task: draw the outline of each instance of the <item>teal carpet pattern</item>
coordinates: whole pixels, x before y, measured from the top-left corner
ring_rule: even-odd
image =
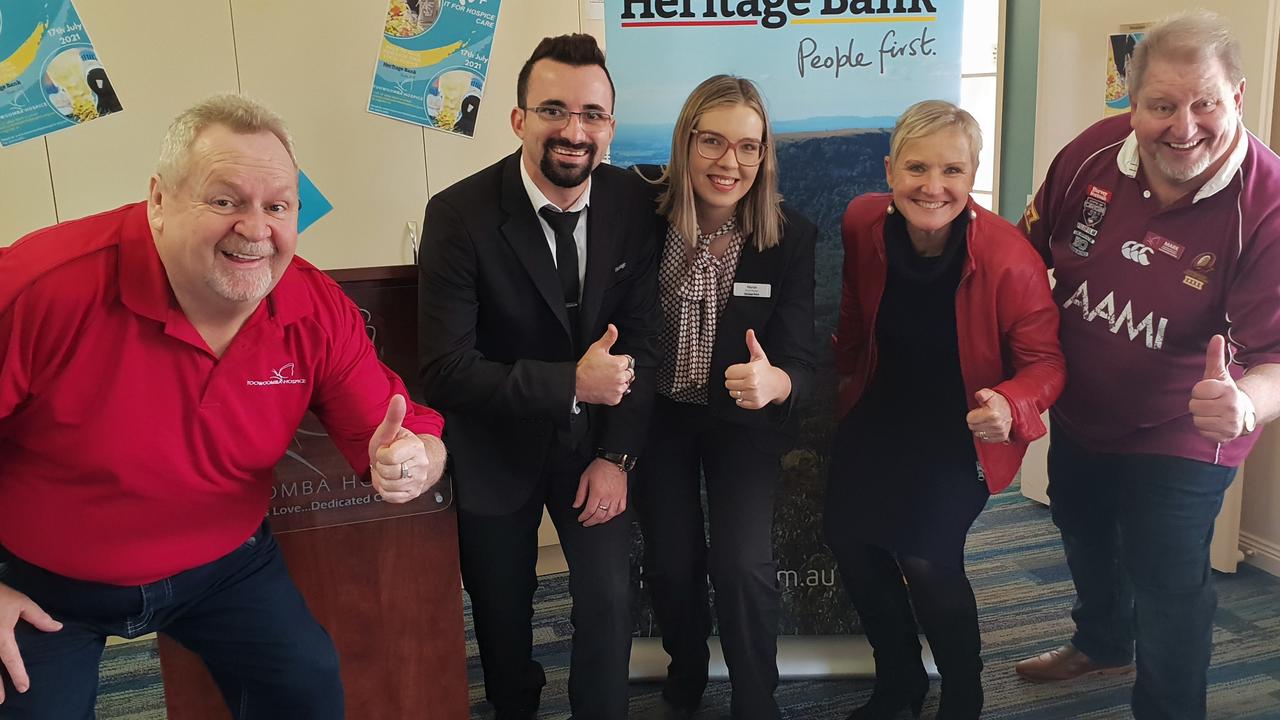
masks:
[[[1055,646],[1071,634],[1069,612],[1074,594],[1058,537],[1046,509],[1010,490],[992,499],[969,536],[967,566],[977,593],[984,645],[986,705],[984,718],[1018,720],[1097,720],[1127,718],[1131,676],[1092,679],[1068,685],[1036,685],[1021,681],[1011,672],[1013,662]],[[1243,564],[1236,575],[1215,574],[1220,599],[1215,625],[1215,652],[1209,676],[1209,718],[1225,720],[1280,720],[1280,579]],[[165,716],[155,644],[142,642],[108,648],[101,669],[102,683],[98,718],[114,720],[163,720]],[[548,685],[543,692],[542,719],[568,718],[566,691],[571,630],[566,576],[544,577],[535,605],[534,651],[546,670]],[[783,681],[776,695],[787,719],[838,720],[869,697],[871,686],[867,680]],[[472,718],[488,718],[474,638],[468,621],[468,671],[471,682]],[[728,683],[710,684],[698,720],[728,716]],[[632,685],[631,717],[644,718],[660,703],[657,684]],[[922,717],[931,718],[936,710],[938,685],[935,680]],[[367,720],[352,711],[352,720]]]

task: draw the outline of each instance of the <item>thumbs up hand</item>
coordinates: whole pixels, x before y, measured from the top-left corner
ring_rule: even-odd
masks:
[[[981,442],[996,443],[1008,443],[1012,422],[1012,414],[1010,405],[1004,396],[988,388],[982,388],[974,394],[979,406],[968,413],[966,419],[969,429]]]
[[[1250,397],[1240,390],[1227,369],[1226,342],[1222,335],[1214,335],[1207,345],[1203,378],[1193,386],[1188,406],[1195,426],[1203,436],[1216,442],[1227,442],[1240,436],[1244,431],[1245,414],[1255,412]]]
[[[634,358],[629,355],[615,355],[610,352],[619,335],[616,326],[610,323],[602,337],[592,344],[578,362],[575,375],[575,396],[579,402],[613,406],[618,404],[624,395],[630,393],[630,387],[636,376]]]
[[[424,440],[401,426],[407,411],[406,399],[400,395],[394,395],[391,400],[384,418],[369,440],[370,476],[375,489],[386,502],[403,503],[414,499],[439,478],[443,468],[433,467],[429,460]]]
[[[749,357],[748,362],[731,365],[725,371],[725,387],[739,407],[752,410],[759,409],[770,403],[780,404],[788,398],[792,389],[790,377],[785,371],[771,365],[765,352],[756,337],[753,329],[748,329],[745,336]]]

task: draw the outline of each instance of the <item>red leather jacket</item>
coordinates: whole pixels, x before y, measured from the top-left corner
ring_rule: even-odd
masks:
[[[1004,396],[1013,412],[1009,444],[973,442],[990,491],[994,493],[1008,487],[1017,472],[1028,444],[1047,432],[1040,415],[1057,399],[1065,383],[1065,362],[1058,341],[1058,312],[1053,302],[1043,261],[1014,226],[969,200],[966,265],[956,292],[956,314],[960,366],[969,409],[977,408],[976,391],[987,387]],[[856,404],[872,378],[876,362],[875,321],[886,282],[887,262],[884,241],[884,224],[892,196],[886,193],[872,193],[855,198],[848,206],[842,222],[844,253],[842,296],[835,346],[836,368],[841,380],[837,400],[836,417],[843,418]]]

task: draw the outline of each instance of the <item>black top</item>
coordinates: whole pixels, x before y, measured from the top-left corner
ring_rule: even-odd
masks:
[[[866,392],[850,414],[860,417],[857,423],[886,452],[913,456],[925,447],[934,463],[976,462],[976,453],[965,419],[968,409],[958,356],[955,297],[966,259],[967,212],[955,218],[944,251],[936,257],[921,257],[913,250],[901,212],[887,216],[884,234],[888,268],[884,293],[876,316],[877,359],[874,374]]]

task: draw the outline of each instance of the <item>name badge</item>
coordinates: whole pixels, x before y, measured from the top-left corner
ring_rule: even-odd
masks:
[[[733,295],[742,297],[771,298],[771,285],[766,283],[741,283],[735,282],[733,286]]]

